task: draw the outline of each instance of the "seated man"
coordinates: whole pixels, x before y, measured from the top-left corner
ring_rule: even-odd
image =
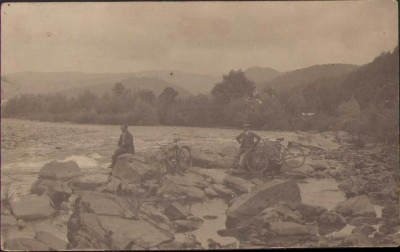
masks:
[[[236,137],[236,139],[240,145],[239,151],[234,160],[233,165],[234,168],[239,168],[243,169],[247,156],[254,147],[258,144],[261,139],[261,137],[254,133],[249,131],[251,125],[247,124],[243,124],[244,131],[240,135]]]
[[[118,143],[118,147],[115,151],[111,159],[111,164],[108,168],[112,168],[115,164],[117,157],[122,154],[128,153],[135,154],[135,151],[132,134],[128,131],[128,126],[126,125],[121,125],[121,131],[122,133],[119,139]]]

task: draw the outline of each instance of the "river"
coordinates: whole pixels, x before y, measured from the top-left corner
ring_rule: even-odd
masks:
[[[110,171],[107,167],[110,161],[110,157],[114,150],[120,134],[119,126],[99,125],[82,125],[66,123],[53,123],[7,119],[2,119],[1,124],[1,181],[2,191],[7,184],[11,193],[16,197],[29,193],[32,183],[36,180],[38,171],[44,164],[53,160],[63,161],[72,160],[76,161],[81,168],[83,173],[98,173],[99,179],[106,180]],[[146,151],[146,149],[153,149],[172,140],[174,136],[179,135],[183,144],[204,149],[217,149],[229,145],[236,145],[235,138],[241,130],[230,129],[156,126],[150,127],[138,126],[129,128],[133,134],[137,151]],[[208,238],[212,237],[215,241],[225,244],[236,242],[234,238],[218,236],[217,231],[225,228],[225,212],[228,206],[222,200],[216,199],[193,205],[190,210],[194,215],[202,218],[206,215],[217,216],[213,219],[205,219],[203,225],[193,233],[205,248]],[[337,187],[337,183],[331,179],[310,179],[299,183],[303,203],[323,206],[332,210],[336,204],[345,199],[344,194]],[[69,215],[65,214],[49,220],[28,223],[26,228],[22,231],[11,229],[6,232],[10,237],[30,237],[38,229],[50,231],[59,238],[66,240],[66,224]],[[284,137],[288,140],[296,140],[296,133],[290,132],[273,132],[261,131],[257,132],[260,136],[269,138]],[[226,174],[221,169],[207,169],[207,173],[212,173],[215,180],[222,180]]]

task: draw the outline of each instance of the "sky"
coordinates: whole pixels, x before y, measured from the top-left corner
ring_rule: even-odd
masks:
[[[21,3],[1,4],[1,66],[2,74],[26,71],[37,72],[57,72],[74,71],[104,73],[135,72],[147,70],[179,71],[215,75],[225,74],[231,70],[246,69],[253,66],[268,67],[281,71],[288,71],[318,64],[341,63],[362,65],[371,61],[382,52],[392,51],[398,42],[397,2],[393,0],[369,0],[371,1],[285,2],[180,2],[64,3]]]

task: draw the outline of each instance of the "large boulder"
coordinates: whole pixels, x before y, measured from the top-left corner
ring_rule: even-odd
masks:
[[[190,213],[187,210],[183,205],[178,202],[172,202],[165,210],[165,215],[171,220],[183,220],[187,219]]]
[[[254,186],[254,184],[243,179],[239,177],[233,176],[226,176],[223,181],[224,185],[241,194],[250,192],[251,190]]]
[[[151,222],[155,224],[159,228],[167,231],[172,233],[176,230],[174,225],[165,214],[161,212],[161,210],[157,208],[153,205],[149,203],[145,202],[141,204],[139,216],[141,216]]]
[[[249,193],[238,197],[233,201],[231,206],[227,209],[226,213],[227,217],[227,227],[230,228],[235,226],[242,220],[249,219],[257,215],[266,208],[276,205],[279,202],[286,202],[290,204],[297,205],[301,204],[301,199],[300,190],[296,182],[292,181],[281,181],[277,180],[266,183],[255,190]]]
[[[54,215],[55,211],[53,205],[50,198],[45,195],[39,196],[35,194],[31,194],[23,196],[13,199],[10,203],[11,209],[13,214],[17,219],[21,219],[27,221],[50,217]]]
[[[145,158],[141,156],[137,156],[133,154],[124,154],[119,156],[118,157],[116,163],[112,170],[112,175],[117,178],[122,179],[128,180],[130,182],[140,183],[145,180],[157,178],[159,175],[159,171],[155,167],[151,166],[145,162]]]
[[[67,249],[68,244],[67,242],[56,237],[50,233],[45,231],[37,231],[35,235],[35,239],[45,244],[52,250],[60,250],[62,251]]]
[[[9,238],[5,240],[3,247],[5,250],[28,251],[49,251],[51,250],[49,246],[41,242],[34,239],[28,238]]]
[[[330,211],[322,213],[318,219],[318,224],[319,234],[322,235],[328,234],[334,232],[340,231],[341,230],[346,226],[346,222],[343,216],[333,211]]]
[[[364,224],[364,225],[357,227],[352,230],[352,234],[359,234],[361,235],[368,236],[374,233],[376,230],[373,226],[366,224]]]
[[[305,220],[310,222],[313,221],[318,220],[318,219],[322,213],[326,212],[327,210],[326,208],[319,206],[303,204],[302,204],[298,206],[298,209],[300,213],[301,213]]]
[[[161,180],[161,186],[158,188],[157,193],[159,195],[165,195],[184,196],[191,199],[196,200],[203,200],[207,197],[203,189],[204,189],[210,186],[206,181],[204,177],[196,173],[187,172],[182,175],[175,174],[175,175],[168,174],[164,176]]]
[[[43,179],[39,179],[32,185],[31,190],[31,192],[35,194],[41,195],[44,194],[50,197],[54,204],[58,205],[62,202],[67,200],[70,196],[72,192],[71,188],[68,186],[67,182],[58,180]]]
[[[304,224],[304,220],[302,219],[302,215],[295,211],[291,209],[291,208],[284,204],[279,204],[279,205],[271,207],[269,207],[265,209],[257,216],[257,220],[259,220],[265,223],[266,222],[277,222],[275,221],[291,222],[300,224]]]
[[[118,216],[126,218],[132,218],[134,215],[133,211],[129,205],[128,199],[125,200],[121,197],[115,195],[97,192],[95,191],[83,191],[78,197],[75,202],[75,211],[83,212],[88,213],[93,213],[99,215]]]
[[[310,233],[307,227],[303,225],[297,223],[289,222],[284,222],[278,221],[280,222],[270,222],[269,225],[269,230],[274,233],[281,236],[295,236],[310,235]]]
[[[120,191],[121,187],[121,180],[113,176],[110,176],[109,179],[108,183],[104,186],[103,191],[112,193],[116,193],[116,192]]]
[[[385,206],[382,210],[382,217],[387,218],[399,218],[399,204],[397,203],[393,204],[392,204]]]
[[[145,249],[153,248],[160,244],[174,240],[174,235],[173,234],[164,230],[160,229],[155,225],[145,220],[139,219],[140,220],[122,218],[116,216],[98,215],[90,213],[74,213],[71,217],[68,223],[68,237],[71,247],[75,249],[115,249],[117,250],[128,249],[134,244]]]
[[[366,188],[369,182],[365,179],[363,179],[359,177],[354,176],[350,176],[350,177],[344,180],[338,184],[338,188],[343,191],[344,191],[347,197],[353,197],[359,195],[360,195],[366,192]]]
[[[173,222],[176,226],[177,233],[178,232],[189,232],[197,229],[202,225],[203,221],[201,218],[193,217],[188,218],[190,219],[184,220],[177,220]]]
[[[39,176],[40,178],[51,179],[58,179],[63,180],[72,178],[77,177],[81,174],[81,171],[77,163],[73,161],[60,162],[56,161],[52,161],[52,162],[45,164],[43,168],[39,171]]]
[[[11,227],[15,227],[19,224],[17,224],[17,220],[11,215],[1,215],[1,227],[2,229],[4,228]]]
[[[373,245],[370,240],[366,236],[357,234],[351,234],[344,239],[342,243],[342,246],[359,247],[372,247]]]
[[[72,247],[70,248],[79,249],[131,249],[134,244],[137,248],[144,249],[151,248],[165,242],[172,241],[174,229],[173,224],[165,216],[153,206],[146,202],[142,202],[131,195],[120,196],[92,191],[83,191],[76,200],[75,205],[75,210],[68,223],[68,238]]]
[[[343,216],[362,217],[376,217],[376,212],[373,205],[372,204],[369,199],[366,195],[362,195],[360,196],[354,197],[342,202],[338,203],[336,207],[335,206],[335,211],[343,215]]]
[[[399,232],[399,219],[395,219],[390,221],[389,221],[383,224],[379,227],[379,232],[386,234],[395,234]]]

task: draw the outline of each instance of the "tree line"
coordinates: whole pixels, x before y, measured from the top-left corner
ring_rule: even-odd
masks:
[[[157,96],[150,90],[127,90],[122,83],[116,83],[110,91],[99,97],[87,90],[77,97],[69,98],[61,94],[26,94],[10,99],[2,109],[3,117],[9,117],[60,122],[67,121],[79,123],[107,124],[156,125],[194,126],[215,127],[237,127],[245,123],[250,123],[254,129],[271,130],[298,130],[311,131],[343,130],[360,135],[370,135],[382,140],[397,139],[398,129],[398,47],[391,53],[383,53],[372,62],[344,76],[336,78],[323,78],[307,85],[295,88],[279,93],[268,87],[258,91],[253,81],[247,79],[243,71],[231,71],[223,77],[222,82],[216,84],[209,95],[199,95],[182,98],[178,97],[178,92],[170,87],[165,88],[161,94]]]

